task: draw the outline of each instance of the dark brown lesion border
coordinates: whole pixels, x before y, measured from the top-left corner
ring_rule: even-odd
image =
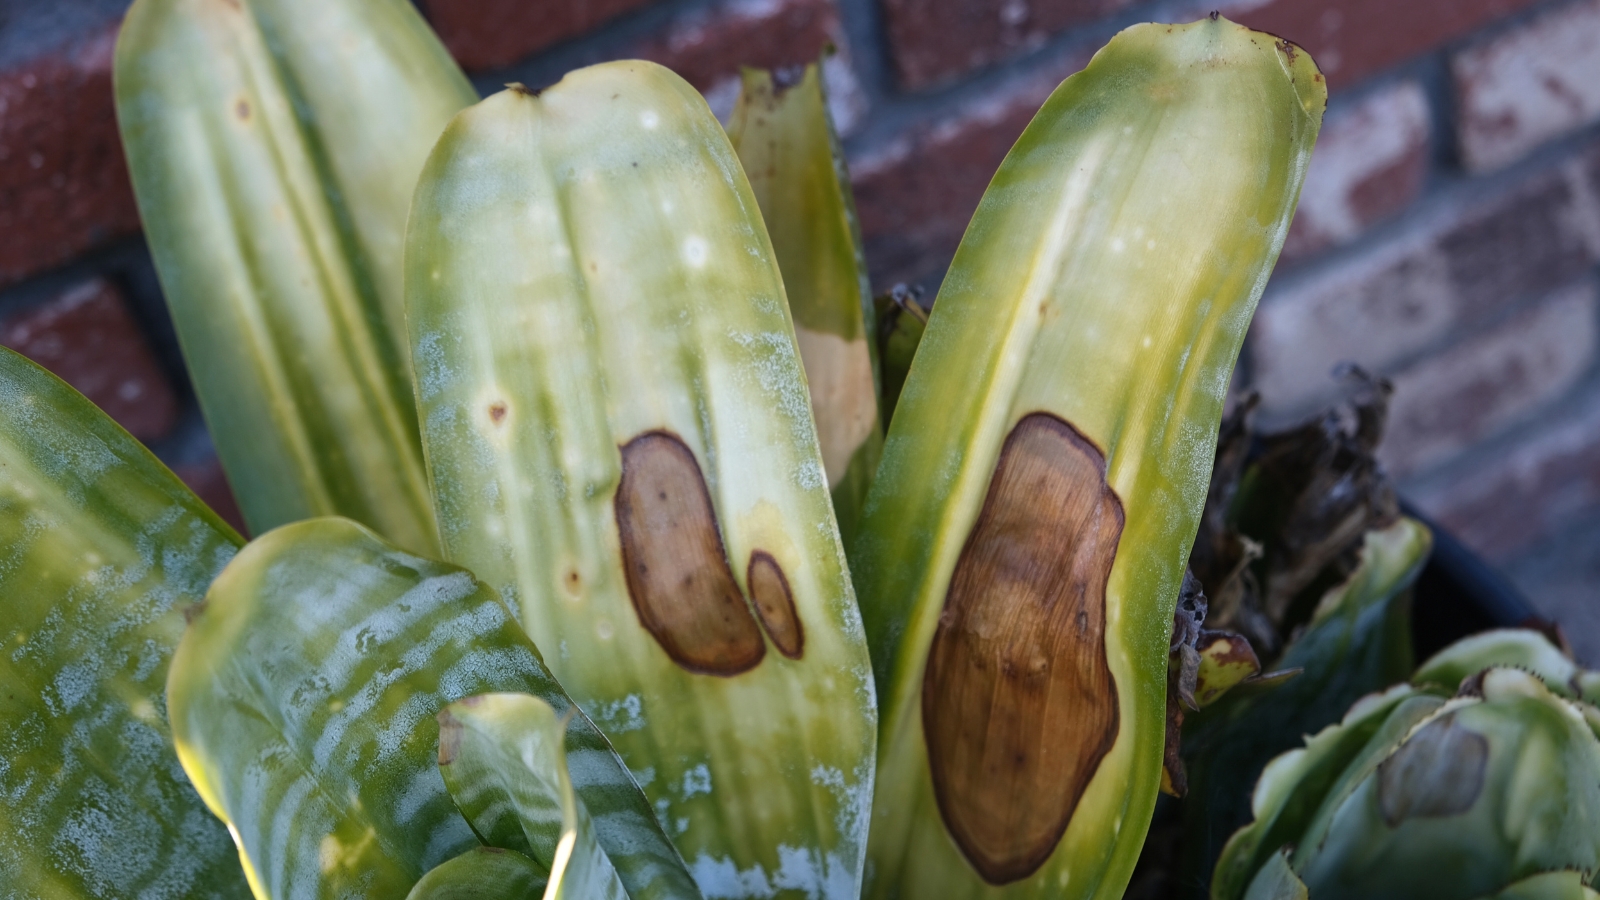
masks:
[[[766,650],[762,634],[731,571],[705,479],[692,451],[679,437],[663,430],[642,433],[621,447],[621,478],[613,503],[627,588],[641,624],[680,667],[695,673],[733,677],[760,664]]]
[[[982,878],[995,886],[1017,881],[1037,871],[1055,850],[1092,778],[1120,732],[1119,700],[1105,651],[1106,587],[1124,524],[1123,504],[1107,483],[1105,454],[1066,420],[1041,411],[1024,416],[1006,437],[983,505],[956,564],[927,660],[922,691],[923,731],[936,800],[949,833]]]

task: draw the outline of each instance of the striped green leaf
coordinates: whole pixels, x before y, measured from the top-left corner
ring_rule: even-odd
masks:
[[[441,731],[439,765],[451,795],[478,835],[489,845],[522,851],[551,873],[552,895],[599,900],[622,900],[627,897],[612,861],[599,846],[587,808],[573,793],[564,748],[565,723],[546,702],[526,694],[495,694],[466,698],[445,708],[438,716]]]
[[[520,853],[493,847],[476,847],[435,867],[420,879],[407,896],[406,900],[530,900],[537,896],[547,896],[548,871]]]
[[[944,280],[892,420],[851,558],[882,699],[879,766],[869,859],[868,897],[1119,897],[1128,882],[1146,832],[1161,779],[1169,628],[1204,503],[1224,394],[1252,314],[1284,239],[1326,101],[1322,77],[1300,48],[1218,18],[1185,26],[1139,25],[1120,34],[1050,96],[992,179]]]
[[[225,829],[206,812],[173,754],[163,695],[167,666],[184,628],[183,611],[200,600],[212,578],[235,553],[240,539],[145,449],[77,392],[21,356],[0,347],[0,701],[0,898],[8,900],[241,898],[247,887]]]
[[[418,553],[437,548],[407,364],[401,273],[403,234],[410,196],[425,156],[450,116],[476,98],[468,83],[408,0],[137,0],[127,14],[116,52],[117,115],[145,230],[204,415],[246,519],[256,533],[289,521],[334,514],[356,518]]]
[[[757,206],[726,136],[700,96],[677,76],[649,62],[618,62],[580,70],[538,94],[515,87],[456,117],[423,170],[407,233],[407,298],[425,442],[446,553],[514,601],[521,621],[571,695],[611,736],[709,896],[855,896],[872,778],[874,706],[869,664],[841,548],[781,281]]]
[[[741,94],[728,129],[771,237],[793,320],[835,511],[845,543],[849,542],[882,448],[873,303],[848,176],[828,108],[819,66],[813,63],[798,70],[743,70]]]
[[[253,888],[260,899],[404,895],[427,871],[479,843],[451,801],[437,767],[438,714],[449,702],[482,693],[527,691],[564,713],[572,706],[496,594],[461,568],[408,555],[351,520],[327,518],[283,526],[251,542],[218,577],[175,654],[166,694],[179,757],[206,803],[233,830]],[[628,870],[628,890],[645,895],[682,868],[635,784],[589,719],[575,713],[566,742],[577,792],[597,818],[600,843],[609,851],[662,862]]]

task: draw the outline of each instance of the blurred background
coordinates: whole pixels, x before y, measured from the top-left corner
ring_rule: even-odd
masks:
[[[484,94],[509,81],[548,85],[569,69],[611,58],[644,57],[670,66],[701,90],[720,116],[732,109],[739,65],[778,66],[812,61],[829,44],[837,50],[825,67],[834,115],[843,134],[875,288],[919,282],[932,294],[992,172],[1049,91],[1117,31],[1138,21],[1188,22],[1213,10],[1310,50],[1328,77],[1332,100],[1292,232],[1241,359],[1238,383],[1261,391],[1266,424],[1294,422],[1334,396],[1333,367],[1350,360],[1391,378],[1396,388],[1383,459],[1407,498],[1505,571],[1541,612],[1561,622],[1581,659],[1600,665],[1600,311],[1595,280],[1600,244],[1600,0],[1211,0],[1207,3],[1124,0],[415,0]],[[220,510],[238,519],[193,398],[139,227],[114,120],[110,55],[126,0],[0,0],[0,342],[48,366],[112,414]]]

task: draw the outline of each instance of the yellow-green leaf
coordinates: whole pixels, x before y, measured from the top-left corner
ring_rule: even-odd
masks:
[[[115,73],[118,119],[144,227],[202,410],[246,520],[257,534],[287,522],[320,515],[348,515],[418,553],[437,548],[407,363],[401,264],[407,207],[424,158],[451,115],[476,99],[470,86],[408,0],[137,0],[127,14],[117,46]]]
[[[951,264],[894,414],[851,558],[882,699],[879,768],[869,852],[869,897],[1119,897],[1143,843],[1161,778],[1170,628],[1189,549],[1204,505],[1224,394],[1251,315],[1284,240],[1326,101],[1322,75],[1299,48],[1219,18],[1182,26],[1138,25],[1121,33],[1051,95],[995,174]]]
[[[795,328],[834,506],[844,540],[849,542],[881,451],[883,435],[879,412],[872,298],[848,176],[828,108],[819,64],[775,72],[746,68],[742,74],[742,91],[728,129],[771,237]]]
[[[613,739],[708,896],[853,894],[861,869],[875,730],[871,672],[833,512],[781,280],[755,201],[727,137],[697,92],[668,70],[647,62],[617,62],[580,70],[537,94],[518,87],[489,98],[452,121],[423,171],[408,231],[407,296],[424,436],[446,554],[513,600],[522,623],[573,697]]]

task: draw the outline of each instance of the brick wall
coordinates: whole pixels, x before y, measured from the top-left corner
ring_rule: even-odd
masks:
[[[1328,399],[1333,366],[1350,359],[1390,376],[1398,387],[1385,459],[1412,497],[1491,559],[1507,564],[1538,603],[1600,592],[1600,556],[1574,535],[1600,534],[1600,319],[1595,280],[1600,245],[1600,0],[646,0],[416,0],[484,92],[510,80],[549,84],[567,69],[608,58],[643,56],[676,68],[722,112],[732,108],[738,64],[795,64],[833,44],[827,75],[846,143],[875,283],[911,280],[935,286],[994,168],[1049,91],[1119,29],[1140,20],[1185,21],[1213,9],[1303,44],[1321,63],[1333,92],[1328,117],[1288,246],[1241,361],[1242,380],[1261,387],[1268,417],[1286,422]],[[186,383],[133,208],[112,115],[108,54],[124,0],[0,0],[0,341],[45,362],[102,404],[219,505],[227,493]],[[1600,656],[1600,626],[1577,638],[1590,657]]]

